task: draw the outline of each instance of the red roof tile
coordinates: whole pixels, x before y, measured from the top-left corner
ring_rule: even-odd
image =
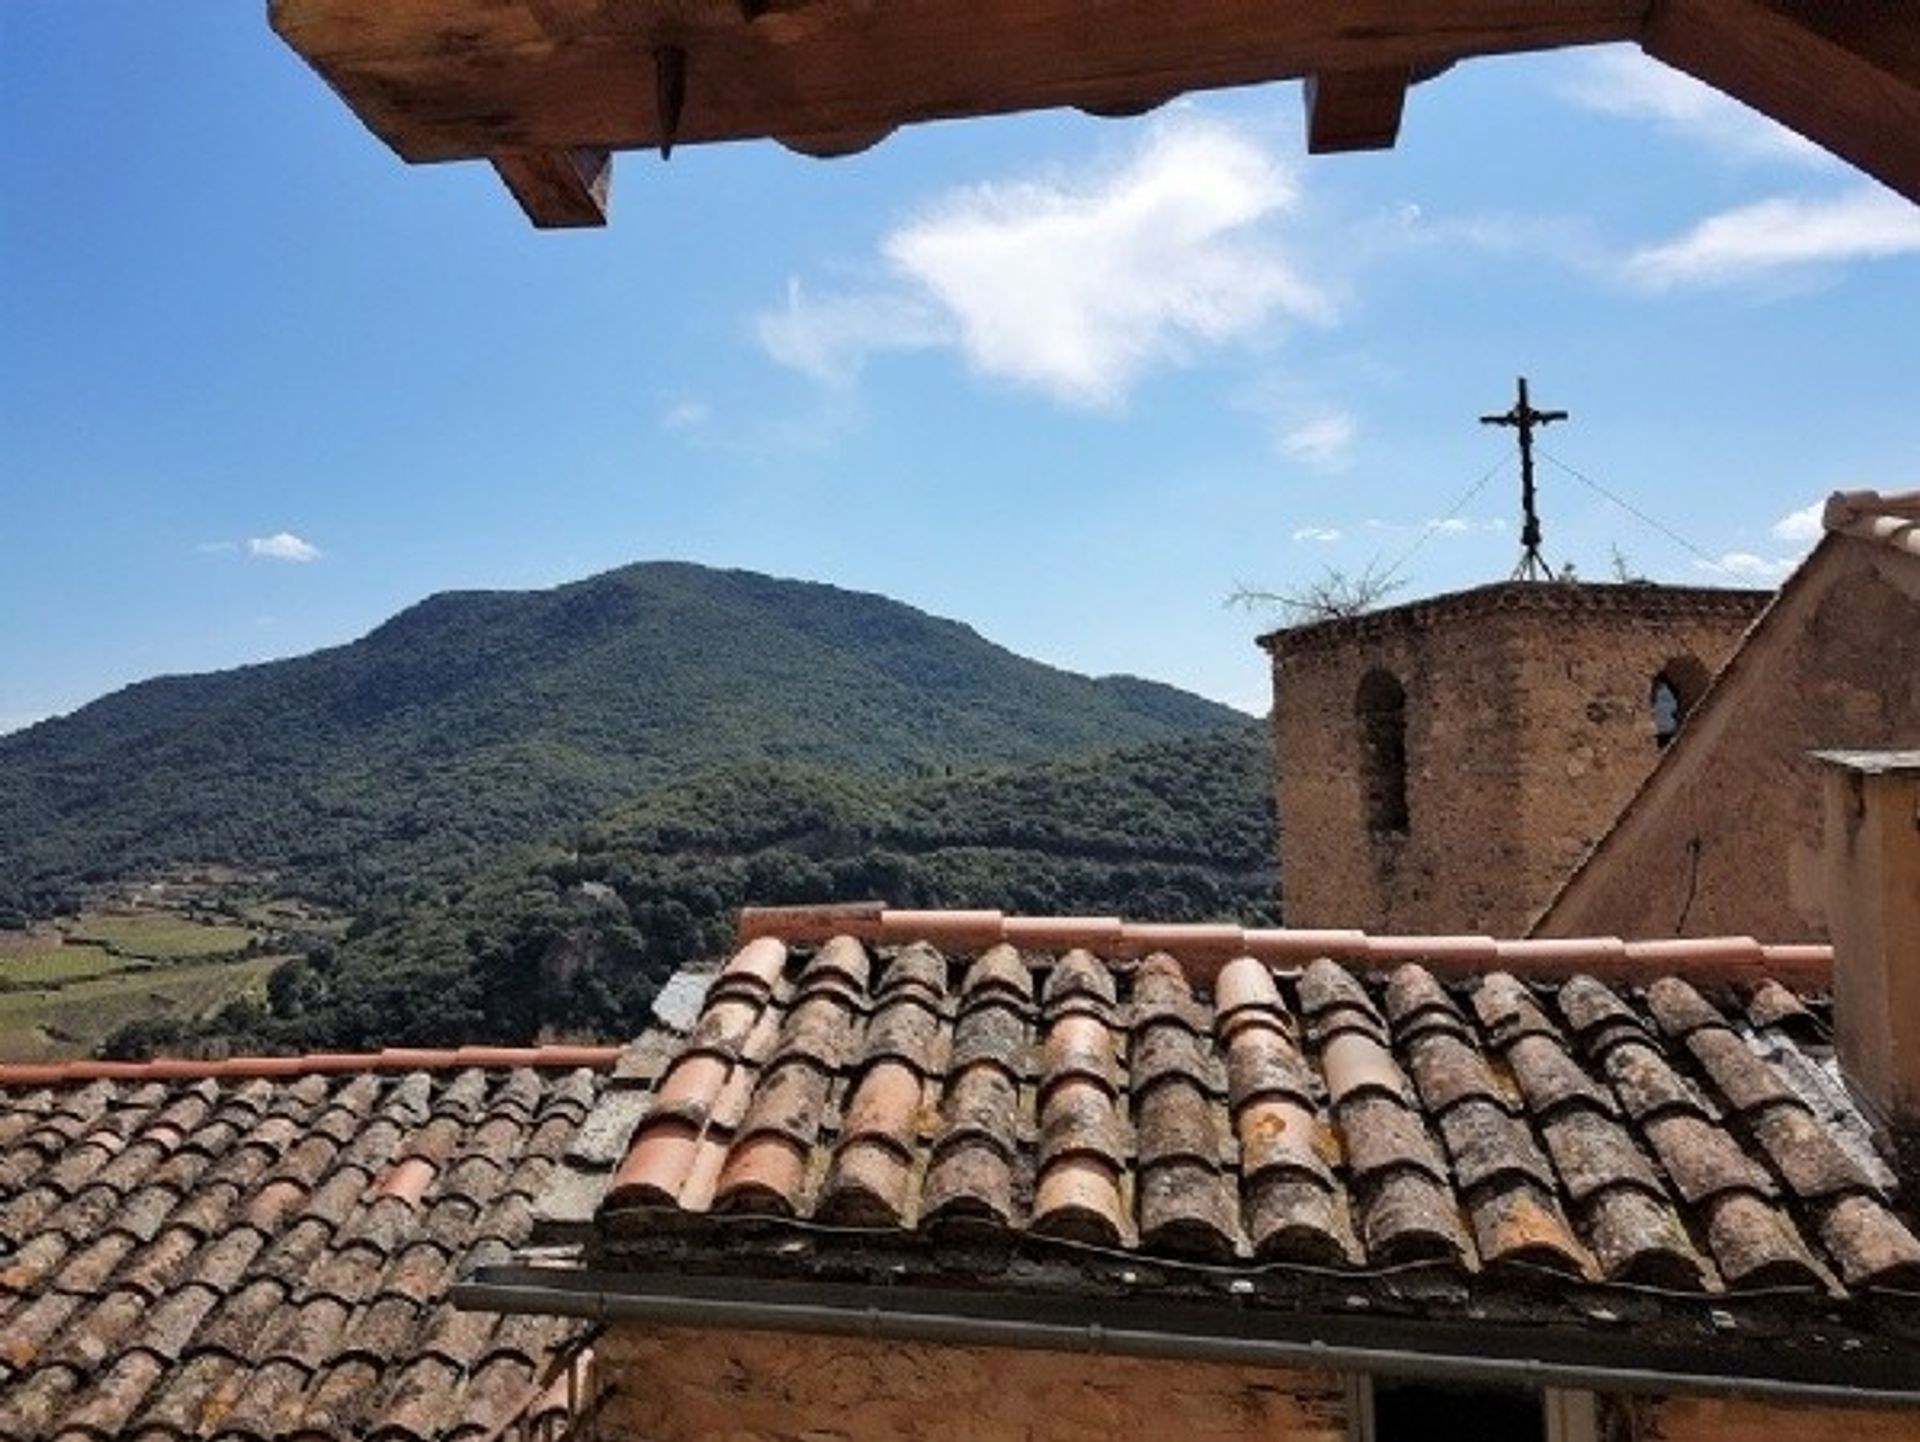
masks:
[[[1701,1296],[1784,1287],[1818,1308],[1920,1283],[1920,1243],[1901,1219],[1866,1126],[1822,1062],[1824,948],[1767,948],[1747,938],[1641,945],[1612,939],[1543,943],[1153,927],[894,912],[873,909],[747,914],[748,950],[723,972],[646,1108],[625,1111],[631,1143],[584,1194],[578,1174],[551,1222],[588,1237],[603,1262],[645,1254],[666,1215],[678,1257],[711,1239],[716,1266],[789,1266],[780,1220],[856,1227],[872,1246],[893,1235],[933,1244],[984,1229],[1007,1240],[1066,1238],[1142,1259],[1304,1264],[1362,1275],[1405,1264],[1441,1266],[1467,1279],[1546,1270],[1592,1286],[1653,1284]],[[770,1218],[766,1248],[742,1247],[741,1215]],[[809,1256],[832,1252],[832,1235],[802,1230]],[[712,1187],[695,1184],[702,1158],[719,1173]],[[752,995],[728,980],[751,970]],[[1063,944],[1099,936],[1101,951]]]
[[[470,1050],[0,1068],[0,1439],[136,1436],[426,1439],[488,1435],[541,1396],[551,1369],[586,1336],[576,1322],[455,1314],[446,1293],[471,1247],[521,1244],[530,1233],[530,1205],[589,1114],[617,1051],[608,1047]]]

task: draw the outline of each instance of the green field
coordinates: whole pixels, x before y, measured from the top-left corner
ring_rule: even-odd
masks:
[[[127,962],[110,954],[104,947],[90,944],[60,944],[55,938],[27,946],[0,951],[0,986],[60,984],[103,975],[123,969]]]
[[[167,960],[202,957],[234,953],[242,950],[254,940],[255,933],[244,927],[207,923],[170,913],[134,914],[92,914],[81,915],[66,928],[73,938],[101,944],[122,955]]]
[[[89,1054],[113,1032],[130,1021],[153,1016],[200,1017],[241,996],[263,994],[267,976],[287,958],[269,957],[233,962],[181,963],[159,969],[127,971],[70,982],[55,989],[0,992],[0,1061],[56,1060]],[[0,959],[0,971],[12,967],[15,957]]]

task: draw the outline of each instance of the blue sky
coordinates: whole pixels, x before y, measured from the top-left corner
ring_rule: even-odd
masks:
[[[0,4],[0,729],[64,710],[145,675],[228,666],[347,640],[436,589],[542,586],[641,558],[679,557],[871,588],[964,621],[1017,650],[1083,671],[1145,673],[1254,709],[1267,687],[1252,636],[1271,621],[1221,604],[1240,582],[1280,589],[1406,555],[1407,596],[1503,577],[1514,564],[1514,478],[1504,469],[1457,514],[1451,509],[1512,443],[1474,418],[1507,405],[1516,373],[1574,420],[1545,434],[1548,453],[1656,517],[1695,550],[1650,529],[1551,464],[1542,467],[1549,558],[1604,578],[1616,544],[1636,571],[1669,580],[1769,583],[1806,547],[1804,508],[1833,488],[1920,486],[1920,210],[1737,106],[1625,50],[1469,62],[1412,93],[1400,147],[1387,155],[1306,158],[1297,85],[1200,97],[1128,123],[1052,114],[904,131],[860,158],[811,162],[766,143],[621,158],[608,231],[537,234],[483,166],[402,166],[267,32],[258,5]]]

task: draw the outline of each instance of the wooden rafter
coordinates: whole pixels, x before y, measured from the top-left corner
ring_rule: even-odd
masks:
[[[1138,113],[1187,91],[1307,78],[1311,150],[1386,147],[1396,136],[1408,83],[1472,56],[1628,40],[1771,114],[1920,200],[1920,4],[1845,0],[960,0],[268,0],[271,23],[379,137],[410,162],[491,158],[537,224],[593,224],[604,201],[606,166],[581,155],[769,137],[807,155],[845,155],[915,122],[1067,106],[1105,115]]]

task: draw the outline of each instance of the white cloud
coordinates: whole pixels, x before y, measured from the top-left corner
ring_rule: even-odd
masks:
[[[1184,115],[1159,126],[1124,164],[1090,180],[1026,180],[975,186],[952,192],[882,239],[878,248],[892,279],[886,288],[814,301],[793,281],[785,308],[760,317],[759,338],[772,359],[823,379],[843,381],[874,351],[941,345],[955,346],[976,371],[1037,389],[1071,405],[1116,405],[1144,372],[1255,332],[1277,316],[1326,320],[1332,311],[1325,292],[1299,274],[1265,228],[1297,205],[1295,183],[1276,158],[1239,131]]]
[[[1310,542],[1324,544],[1336,543],[1342,539],[1343,533],[1336,528],[1317,526],[1303,526],[1293,531],[1292,540],[1296,542]]]
[[[1279,439],[1280,450],[1288,457],[1326,469],[1337,469],[1348,460],[1357,432],[1357,425],[1353,416],[1345,411],[1331,411],[1312,417],[1286,431]]]
[[[922,303],[905,296],[881,293],[810,298],[798,278],[789,278],[785,307],[761,314],[755,325],[762,347],[773,360],[828,384],[845,385],[856,377],[867,355],[874,351],[920,349],[943,343],[950,338],[938,315]]]
[[[1789,513],[1776,521],[1770,529],[1772,536],[1782,541],[1806,543],[1818,542],[1824,533],[1823,516],[1825,505],[1824,501],[1816,501],[1803,508]]]
[[[1799,565],[1798,557],[1767,558],[1748,552],[1731,551],[1722,554],[1717,560],[1699,560],[1694,563],[1701,569],[1742,580],[1775,583],[1782,579]]]
[[[658,428],[665,433],[684,432],[704,428],[712,419],[710,406],[702,400],[688,398],[671,403],[662,410],[658,419]]]
[[[264,537],[249,538],[246,544],[250,557],[308,564],[321,558],[322,552],[315,546],[291,532],[283,531]]]
[[[1584,56],[1573,77],[1559,88],[1563,98],[1589,111],[1647,122],[1735,159],[1817,165],[1835,163],[1821,147],[1715,89],[1630,47],[1594,51]]]
[[[1435,535],[1450,536],[1462,536],[1480,533],[1497,533],[1505,530],[1507,523],[1503,518],[1495,517],[1482,520],[1469,517],[1449,517],[1430,521],[1427,526]]]
[[[1779,270],[1920,253],[1920,207],[1878,186],[1865,185],[1843,193],[1819,198],[1780,196],[1712,215],[1676,239],[1642,249],[1629,257],[1624,270],[1628,278],[1652,290],[1687,284],[1716,284],[1749,279]]]

